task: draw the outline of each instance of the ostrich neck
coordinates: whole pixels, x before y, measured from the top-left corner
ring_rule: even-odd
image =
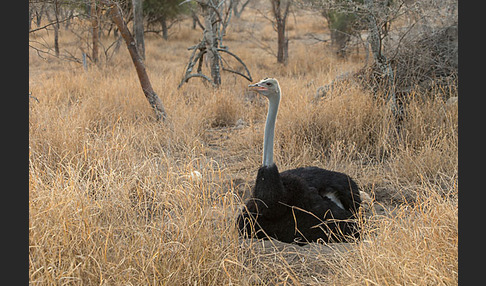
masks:
[[[277,114],[279,105],[280,97],[280,91],[278,91],[276,96],[272,97],[269,97],[269,103],[264,134],[263,153],[263,166],[270,166],[274,163],[273,159],[274,141],[274,133]]]

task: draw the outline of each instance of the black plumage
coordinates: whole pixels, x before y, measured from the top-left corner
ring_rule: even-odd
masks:
[[[239,231],[246,237],[266,238],[271,237],[284,242],[295,242],[300,244],[310,242],[314,242],[321,238],[324,242],[342,241],[352,237],[357,238],[359,234],[355,220],[355,214],[361,201],[357,184],[348,176],[342,173],[331,171],[316,167],[306,167],[289,170],[279,173],[277,165],[263,166],[259,168],[255,184],[251,197],[247,202],[237,220]],[[325,195],[333,192],[345,208],[340,207],[332,200]]]

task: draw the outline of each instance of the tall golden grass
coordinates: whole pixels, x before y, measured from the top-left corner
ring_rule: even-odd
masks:
[[[29,108],[29,277],[32,285],[283,285],[316,285],[324,283],[336,285],[457,285],[457,192],[457,107],[444,105],[444,100],[456,92],[438,89],[434,97],[413,96],[408,103],[399,136],[386,106],[367,91],[351,85],[343,85],[331,96],[316,103],[312,101],[317,87],[330,82],[341,71],[358,68],[362,62],[337,59],[323,44],[309,46],[299,35],[310,29],[316,30],[318,18],[298,13],[291,32],[296,37],[290,44],[290,60],[287,66],[277,65],[275,59],[230,31],[226,44],[248,64],[254,78],[277,77],[284,91],[276,131],[276,160],[281,170],[308,165],[316,165],[350,174],[362,188],[388,210],[387,215],[362,216],[363,239],[349,245],[350,250],[328,256],[317,251],[305,253],[304,248],[262,250],[260,242],[242,242],[233,223],[241,203],[248,193],[260,162],[266,101],[247,92],[244,79],[224,73],[222,86],[214,91],[195,78],[177,90],[189,53],[186,49],[200,37],[186,21],[181,24],[180,33],[168,41],[146,37],[146,64],[155,90],[161,98],[169,115],[167,124],[154,121],[150,107],[143,95],[125,47],[109,62],[85,71],[80,66],[53,59],[41,60],[32,50],[30,56],[30,89],[39,102],[31,100]],[[234,23],[234,31],[244,31],[245,23],[258,17],[244,16]],[[61,45],[68,46],[71,39],[66,33],[61,36]],[[262,20],[260,24],[270,30],[269,23]],[[201,178],[194,176],[193,170],[201,173]]]

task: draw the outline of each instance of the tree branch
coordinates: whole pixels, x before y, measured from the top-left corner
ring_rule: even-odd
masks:
[[[191,78],[195,77],[199,77],[204,79],[208,81],[213,87],[217,87],[217,86],[210,78],[203,74],[199,73],[195,73],[195,74],[186,75],[183,80],[179,85],[178,88],[180,88],[181,87],[183,83],[185,83]]]
[[[74,15],[70,15],[68,18],[61,20],[52,22],[45,25],[41,27],[30,30],[29,33],[32,33],[40,30],[45,29],[50,26],[65,22],[77,16]]]
[[[228,51],[229,50],[221,49],[217,49],[218,51],[227,53],[228,54],[233,57],[239,62],[241,63],[247,73],[248,76],[245,75],[239,72],[229,69],[228,69],[223,66],[223,70],[237,74],[245,78],[249,81],[251,82],[252,80],[249,70],[242,60],[237,56],[233,53]]]

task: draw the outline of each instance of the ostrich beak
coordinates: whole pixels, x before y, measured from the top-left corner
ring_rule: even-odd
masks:
[[[265,87],[260,85],[260,83],[254,83],[256,84],[251,84],[247,86],[251,89],[250,90],[260,91],[263,90],[267,90],[269,89]]]

